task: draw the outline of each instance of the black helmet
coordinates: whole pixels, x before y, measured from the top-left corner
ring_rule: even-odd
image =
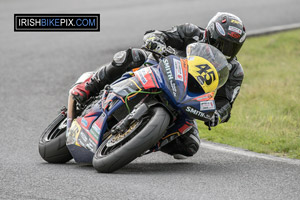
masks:
[[[236,16],[232,14],[223,12],[218,12],[209,22],[206,28],[206,41],[217,48],[226,56],[229,61],[233,59],[237,54],[242,46],[246,38],[246,33],[245,28],[241,20]]]

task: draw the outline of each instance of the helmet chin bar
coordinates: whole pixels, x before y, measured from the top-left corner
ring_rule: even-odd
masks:
[[[223,49],[224,45],[223,47],[224,43],[222,41],[218,41],[211,37],[210,36],[212,35],[208,34],[207,41],[207,43],[215,47],[222,52],[225,57],[227,60],[227,61],[231,61],[233,58],[232,56],[226,55],[223,51],[225,50]],[[212,42],[213,41],[215,42]]]

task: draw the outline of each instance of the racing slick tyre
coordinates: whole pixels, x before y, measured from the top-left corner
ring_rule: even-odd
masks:
[[[130,126],[126,132],[113,135],[109,137],[100,145],[95,154],[93,158],[93,165],[95,169],[99,172],[104,173],[110,173],[115,171],[121,168],[129,163],[149,149],[155,145],[163,136],[169,124],[170,120],[170,116],[164,108],[160,107],[156,107],[151,109],[147,115],[136,121],[132,122]]]
[[[50,163],[65,163],[72,159],[72,156],[69,151],[66,145],[66,135],[67,119],[66,114],[62,113],[45,129],[40,138],[39,145],[39,152],[42,158],[46,161]]]

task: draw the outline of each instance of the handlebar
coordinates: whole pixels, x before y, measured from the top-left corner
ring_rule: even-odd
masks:
[[[142,46],[141,49],[148,51],[152,53],[154,58],[158,61],[159,61],[159,58],[164,57],[170,55],[175,55],[176,53],[175,49],[170,46],[169,46],[161,53],[159,53],[155,51],[149,49],[144,46]]]

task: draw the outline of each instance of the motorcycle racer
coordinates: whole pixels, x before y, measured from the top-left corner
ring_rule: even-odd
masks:
[[[151,30],[146,32],[143,39],[145,47],[153,51],[160,53],[164,53],[167,47],[170,46],[176,49],[178,55],[182,56],[186,56],[186,46],[192,43],[197,42],[207,43],[212,45],[219,49],[226,57],[230,65],[230,70],[228,79],[224,86],[219,89],[215,97],[216,106],[216,110],[210,121],[204,122],[207,126],[212,127],[216,126],[220,123],[226,122],[230,119],[230,115],[233,104],[238,94],[243,80],[244,74],[242,66],[237,60],[236,56],[243,44],[246,38],[246,32],[242,21],[236,16],[232,14],[223,12],[218,12],[209,22],[205,29],[189,23],[176,26],[169,30],[165,31]],[[147,51],[136,48],[131,48],[124,51],[121,51],[115,54],[111,63],[102,67],[81,83],[74,86],[70,91],[70,95],[79,103],[84,103],[89,97],[97,94],[105,85],[113,82],[126,72],[139,67],[145,62],[149,54]],[[200,140],[196,122],[188,122],[194,126],[185,134],[177,138],[162,148],[162,151],[171,155],[178,159],[185,158],[194,155],[199,149]]]

